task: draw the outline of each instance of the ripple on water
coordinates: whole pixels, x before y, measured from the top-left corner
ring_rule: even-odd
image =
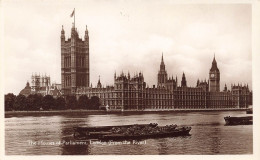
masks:
[[[5,118],[5,139],[6,155],[84,155],[86,154],[101,155],[107,154],[112,155],[116,154],[120,155],[151,154],[167,154],[240,154],[252,154],[253,150],[253,137],[252,139],[253,129],[252,125],[244,126],[224,126],[224,121],[223,117],[229,115],[233,116],[235,115],[239,116],[244,114],[244,112],[232,111],[228,112],[199,112],[169,113],[137,114],[133,115],[129,114],[117,114],[95,115],[71,115],[31,116]],[[28,145],[29,140],[37,142],[41,141],[46,142],[71,142],[69,141],[76,142],[73,138],[73,127],[84,125],[90,126],[134,124],[138,124],[139,123],[157,123],[161,125],[175,124],[192,126],[191,136],[154,139],[146,139],[146,144],[140,145],[133,144],[127,145],[96,145],[92,144],[82,145]]]

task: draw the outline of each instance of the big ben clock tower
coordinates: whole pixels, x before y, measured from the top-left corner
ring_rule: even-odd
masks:
[[[220,90],[220,74],[219,70],[217,66],[217,63],[215,59],[215,54],[214,57],[211,68],[209,72],[210,87],[209,88],[210,92],[219,92]]]

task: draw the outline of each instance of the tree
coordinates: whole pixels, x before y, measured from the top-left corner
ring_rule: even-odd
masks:
[[[90,108],[88,109],[94,110],[98,110],[100,105],[101,105],[100,102],[100,101],[99,97],[95,96],[93,96],[92,98],[91,96],[90,102],[90,106],[89,104]]]
[[[16,96],[12,93],[7,93],[9,94],[5,95],[5,105],[4,103],[5,107],[5,111],[10,111],[14,109],[14,105]]]
[[[89,104],[89,100],[87,96],[85,95],[83,95],[79,97],[78,102],[78,108],[83,109],[87,109],[87,107]]]
[[[55,101],[55,109],[60,110],[66,109],[65,108],[65,103],[66,105],[65,100],[63,97],[58,97]]]
[[[43,97],[42,102],[42,106],[43,110],[55,109],[54,108],[55,104],[55,100],[52,95],[47,95]]]
[[[28,104],[27,103],[27,98],[23,95],[19,94],[15,99],[14,106],[13,105],[14,108],[12,109],[17,110],[25,110],[26,109]]]
[[[70,95],[71,96],[67,96],[65,100],[66,102],[66,108],[69,109],[76,109],[77,107],[77,101],[76,96]]]
[[[43,96],[39,94],[32,94],[28,96],[27,99],[28,103],[26,111],[27,110],[40,110],[41,107],[42,109],[42,102]]]

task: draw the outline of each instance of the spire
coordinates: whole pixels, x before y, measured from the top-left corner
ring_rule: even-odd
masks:
[[[185,76],[184,71],[183,74],[181,84],[182,87],[187,87],[186,77]]]
[[[161,62],[164,62],[163,57],[163,51],[162,53],[162,57]]]
[[[62,38],[64,41],[65,37],[65,32],[62,24],[61,36],[61,40]]]
[[[100,80],[100,76],[99,74],[99,79],[97,84],[97,88],[102,88],[102,86]]]
[[[217,66],[217,63],[215,58],[215,54],[214,52],[214,57],[212,63],[212,65],[210,71],[215,71],[219,72],[219,70]]]
[[[216,63],[215,54],[214,52],[213,64],[214,63]]]
[[[162,55],[160,67],[160,70],[163,71],[165,70],[165,66],[163,56],[163,52]]]
[[[85,36],[86,38],[88,35],[88,31],[87,26],[86,24]]]
[[[128,70],[128,79],[130,79],[130,74]]]

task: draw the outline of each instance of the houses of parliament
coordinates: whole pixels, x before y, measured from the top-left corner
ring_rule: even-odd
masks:
[[[107,106],[111,109],[137,110],[154,109],[164,109],[168,110],[175,109],[205,109],[228,108],[246,108],[250,105],[252,105],[252,91],[250,91],[248,85],[231,85],[231,90],[227,90],[227,85],[222,90],[220,87],[220,71],[218,68],[216,59],[214,55],[211,67],[209,70],[209,77],[208,81],[198,80],[196,87],[188,87],[184,72],[179,85],[178,78],[170,77],[168,76],[163,54],[161,58],[161,62],[157,76],[157,86],[148,87],[141,72],[132,76],[128,73],[114,73],[114,85],[104,87],[99,80],[94,88],[90,83],[89,48],[89,40],[88,29],[85,30],[84,40],[79,37],[77,29],[73,23],[71,31],[71,37],[66,40],[65,36],[65,32],[62,26],[61,35],[61,88],[63,96],[72,95],[79,97],[82,95],[86,95],[89,97],[96,96],[100,98],[101,106]]]

